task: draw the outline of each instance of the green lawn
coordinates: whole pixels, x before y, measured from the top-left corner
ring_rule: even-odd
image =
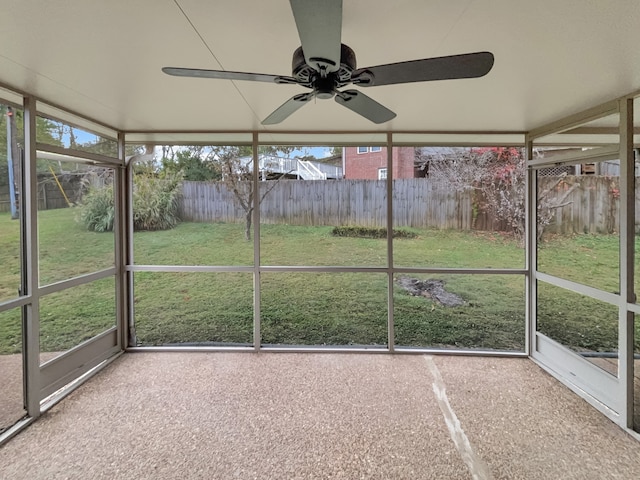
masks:
[[[261,277],[261,299],[262,339],[265,344],[348,345],[386,345],[387,332],[387,276],[379,273],[338,273],[264,272]],[[137,340],[144,345],[180,343],[229,343],[250,344],[253,340],[253,277],[251,273],[177,273],[139,272],[134,275]],[[395,284],[393,288],[396,345],[521,350],[524,346],[524,279],[518,275],[430,275],[445,281],[446,289],[463,297],[464,306],[449,308],[424,297],[412,296]],[[134,234],[136,264],[193,265],[253,265],[253,242],[244,242],[242,224],[181,223],[174,230]],[[332,237],[329,227],[261,225],[261,264],[270,265],[386,266],[386,240]],[[398,239],[394,242],[395,266],[406,266],[523,268],[524,252],[513,240],[500,234],[418,229],[416,239]],[[40,251],[42,284],[57,281],[113,265],[113,234],[86,232],[75,220],[77,209],[63,209],[40,212]],[[66,349],[114,324],[113,279],[106,279],[45,297],[42,302],[41,348],[46,352]],[[540,291],[539,326],[544,333],[578,350],[615,350],[617,335],[617,316],[611,314],[611,306],[551,287]],[[544,244],[539,253],[541,270],[612,291],[618,290],[617,237],[583,235],[573,238],[557,237]],[[18,223],[0,213],[0,301],[15,298],[19,281]],[[0,353],[20,351],[20,323],[18,310],[0,314]],[[635,345],[640,352],[640,334]],[[429,275],[414,275],[422,280]]]

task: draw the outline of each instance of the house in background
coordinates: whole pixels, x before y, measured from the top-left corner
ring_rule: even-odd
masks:
[[[467,150],[469,147],[396,147],[393,151],[393,178],[396,179],[429,177],[429,163],[454,153],[458,150]],[[359,146],[357,147],[344,147],[343,171],[345,179],[383,180],[387,178],[387,152],[386,147],[376,146]],[[553,176],[562,174],[573,175],[586,175],[619,176],[619,161],[612,161],[550,167],[541,170],[539,174],[545,176]],[[564,147],[552,149],[539,149],[538,155],[548,156],[573,150],[579,151],[583,148],[573,149]],[[640,161],[636,159],[636,176],[640,176]],[[638,159],[640,148],[633,151]]]
[[[336,160],[340,161],[340,157],[329,157],[322,162],[307,160],[297,157],[291,158],[272,155],[259,155],[258,161],[259,167],[259,178],[262,180],[274,180],[283,178],[309,180],[322,180],[339,179],[343,177],[343,172],[342,168]],[[237,159],[243,171],[252,171],[252,157],[248,156]]]
[[[357,147],[344,147],[343,153],[344,157],[344,179],[352,179],[382,180],[387,178],[387,151],[386,147],[374,146],[359,146]],[[416,151],[415,147],[397,147],[393,149],[393,179],[424,177],[424,173],[418,168],[416,168],[415,161]]]

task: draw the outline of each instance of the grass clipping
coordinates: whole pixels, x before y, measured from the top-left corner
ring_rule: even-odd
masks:
[[[378,239],[387,238],[387,228],[352,226],[337,226],[332,229],[331,234],[338,237],[346,237],[367,238]],[[416,238],[417,234],[408,230],[400,229],[393,229],[393,238]]]

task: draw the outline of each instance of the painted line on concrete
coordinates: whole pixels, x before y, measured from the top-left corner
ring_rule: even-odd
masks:
[[[433,377],[433,388],[439,407],[442,412],[451,437],[464,462],[467,466],[474,480],[492,480],[493,477],[488,466],[474,451],[467,436],[466,435],[457,416],[451,406],[446,393],[446,386],[439,370],[432,356],[426,356],[424,357]]]

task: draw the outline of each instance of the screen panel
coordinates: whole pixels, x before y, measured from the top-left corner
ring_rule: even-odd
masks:
[[[137,345],[169,345],[173,346],[188,345],[213,346],[220,345],[251,345],[253,341],[253,277],[251,273],[167,272],[134,272],[134,290],[135,294],[134,313]]]
[[[262,272],[261,277],[261,324],[262,342],[264,346],[282,345],[386,347],[387,341],[387,275],[377,273]]]
[[[396,346],[431,348],[509,351],[524,351],[525,331],[524,277],[520,275],[404,274],[396,274],[394,281],[394,318]]]

